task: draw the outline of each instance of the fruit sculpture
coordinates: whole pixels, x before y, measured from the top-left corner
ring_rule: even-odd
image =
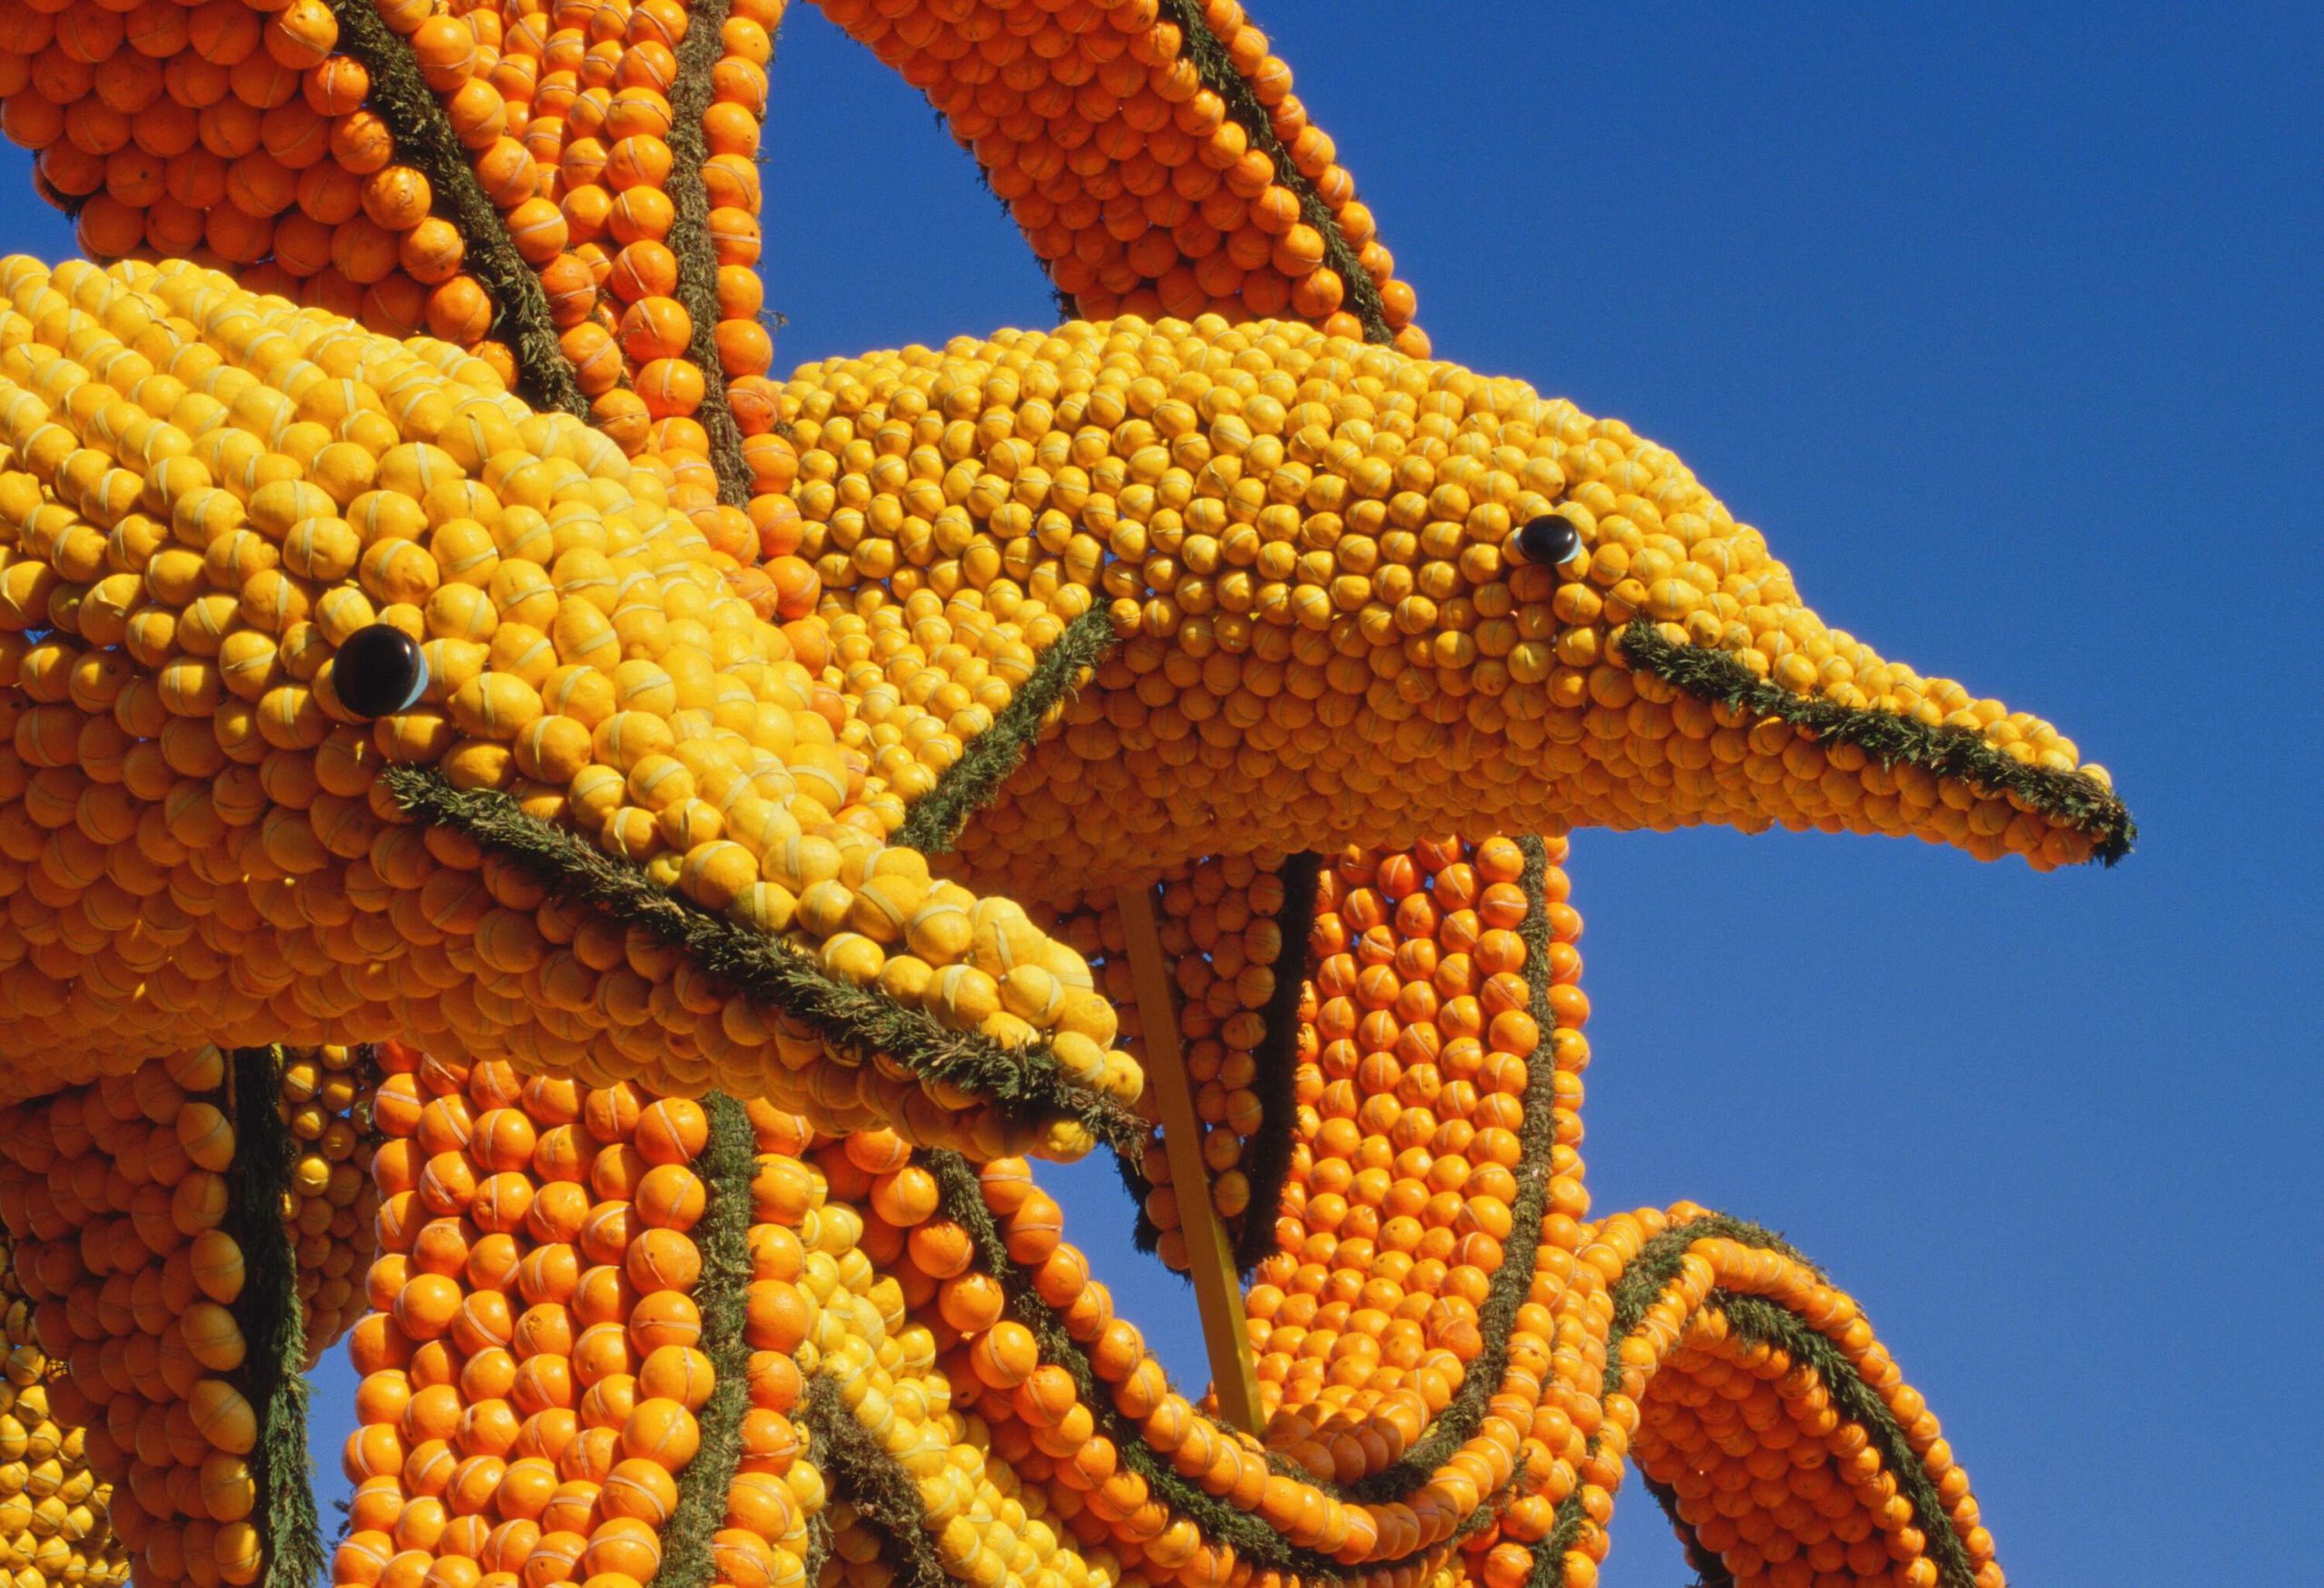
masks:
[[[1588,1011],[1561,835],[1573,826],[1702,823],[1905,833],[2043,869],[2125,853],[2132,830],[2104,774],[2047,724],[1885,660],[1801,605],[1787,568],[1665,449],[1519,383],[1436,362],[1354,182],[1236,0],[824,0],[822,9],[935,103],[1050,272],[1068,323],[769,372],[755,157],[780,0],[0,0],[0,118],[94,261],[0,261],[0,1208],[9,1270],[0,1534],[15,1583],[382,1588],[1095,1587],[1588,1588],[1627,1465],[1667,1510],[1707,1579],[1780,1587],[2002,1583],[1964,1470],[1853,1301],[1773,1234],[1693,1206],[1593,1217],[1579,1152]],[[1176,1389],[1075,1245],[1028,1161],[1115,1155],[1151,1248],[1197,1280],[1221,1381],[1198,1403]],[[306,1478],[302,1369],[343,1332],[360,1376],[346,1528],[326,1546]]]

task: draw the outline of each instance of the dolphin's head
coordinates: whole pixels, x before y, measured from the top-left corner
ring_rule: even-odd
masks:
[[[435,1048],[586,1080],[770,1098],[836,1131],[887,1126],[986,1156],[1135,1142],[1140,1079],[1084,961],[1012,903],[931,876],[924,855],[892,838],[921,781],[885,751],[928,741],[927,695],[871,691],[851,674],[860,626],[837,621],[788,633],[755,614],[680,502],[679,482],[565,415],[534,413],[456,347],[385,338],[187,264],[46,267],[16,258],[0,264],[0,695],[14,751],[0,758],[1,1003],[19,1023],[0,1096],[34,1096],[205,1038],[227,1046],[413,1036]],[[955,649],[983,660],[974,701],[988,721],[1088,596],[1077,588],[1007,630],[960,612]]]
[[[1231,847],[1315,848],[1438,833],[1722,824],[1917,834],[1989,858],[2017,853],[2039,868],[2122,852],[2131,830],[2106,782],[2050,724],[1887,660],[1804,605],[1788,569],[1668,450],[1521,384],[1288,325],[1123,321],[810,365],[793,380],[807,545],[842,604],[878,587],[1005,603],[1079,581],[1108,605],[1120,642],[995,811],[963,840],[971,868],[1033,893]]]

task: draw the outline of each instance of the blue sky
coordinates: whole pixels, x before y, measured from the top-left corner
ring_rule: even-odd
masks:
[[[1443,356],[1528,379],[1669,444],[1791,564],[1810,603],[1886,653],[2049,717],[2112,770],[2143,827],[2140,851],[2117,870],[2042,877],[1902,841],[1705,833],[1578,836],[1571,868],[1596,1018],[1585,1157],[1601,1211],[1689,1197],[1783,1228],[1863,1300],[1968,1465],[2014,1580],[2060,1585],[2142,1580],[2277,1583],[2310,1578],[2320,1396],[2317,1041],[2319,784],[2319,453],[2318,256],[2324,12],[2295,6],[1405,7],[1275,1],[1259,14],[1359,181]],[[768,146],[769,303],[790,316],[777,363],[1048,319],[1049,299],[1022,244],[919,98],[803,6],[782,39]],[[1068,1171],[1076,1237],[1185,1378],[1202,1376],[1184,1292],[1128,1252],[1109,1172]],[[1650,1503],[1632,1488],[1619,1507],[1609,1588],[1669,1585],[1686,1575]],[[55,257],[72,243],[5,153],[7,245]],[[318,1453],[332,1469],[350,1385],[331,1367],[319,1398]]]

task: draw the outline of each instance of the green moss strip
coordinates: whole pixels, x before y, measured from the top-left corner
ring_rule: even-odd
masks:
[[[1366,341],[1386,343],[1393,340],[1377,286],[1364,270],[1356,253],[1308,177],[1298,169],[1275,130],[1272,114],[1235,65],[1225,45],[1209,26],[1198,0],[1160,0],[1160,16],[1182,30],[1184,54],[1193,63],[1204,85],[1222,97],[1228,115],[1245,131],[1250,147],[1266,154],[1275,166],[1275,181],[1298,199],[1302,220],[1320,232],[1324,243],[1324,263],[1339,274],[1344,286],[1344,306],[1362,322]]]
[[[1738,1336],[1786,1351],[1795,1362],[1812,1367],[1825,1382],[1836,1411],[1864,1426],[1881,1455],[1885,1465],[1914,1508],[1915,1527],[1925,1535],[1926,1553],[1937,1566],[1943,1588],[1974,1588],[1974,1570],[1947,1507],[1885,1401],[1861,1377],[1834,1343],[1793,1313],[1763,1297],[1722,1293],[1718,1301]]]
[[[677,1477],[678,1504],[662,1535],[662,1557],[651,1588],[707,1588],[719,1578],[712,1545],[713,1536],[724,1524],[730,1490],[742,1457],[742,1425],[749,1409],[746,1292],[753,1274],[748,1248],[756,1140],[742,1105],[730,1096],[714,1090],[703,1099],[710,1133],[694,1168],[707,1189],[704,1212],[694,1234],[704,1261],[694,1295],[703,1323],[702,1347],[714,1372],[714,1388],[699,1416],[700,1442],[696,1454]]]
[[[970,819],[998,798],[1004,783],[1021,764],[1040,735],[1048,714],[1077,694],[1086,674],[1112,646],[1117,639],[1107,607],[1098,605],[1074,620],[1049,648],[988,729],[965,748],[961,755],[914,804],[890,842],[932,854],[950,851]]]
[[[1854,745],[1886,765],[1906,764],[1997,795],[2014,795],[2043,815],[2065,823],[2092,838],[2095,857],[2110,866],[2131,852],[2137,829],[2121,798],[2086,774],[2043,768],[2017,762],[1966,728],[1931,725],[1876,708],[1850,707],[1824,698],[1800,695],[1758,676],[1734,655],[1718,649],[1673,642],[1643,618],[1630,623],[1620,636],[1621,656],[1630,666],[1706,701],[1756,716],[1778,718],[1826,741]]]
[[[496,792],[456,790],[434,769],[400,765],[383,770],[381,779],[402,810],[420,823],[448,827],[507,859],[570,903],[598,911],[684,953],[698,969],[746,996],[772,1006],[808,1027],[834,1051],[863,1063],[882,1053],[919,1076],[967,1090],[1018,1124],[1037,1126],[1061,1116],[1075,1120],[1118,1153],[1140,1150],[1146,1122],[1116,1102],[1078,1087],[1046,1045],[1010,1049],[979,1034],[953,1032],[874,988],[856,987],[827,975],[810,956],[775,939],[735,924],[650,883],[640,869],[613,859],[573,833],[527,817],[507,795]]]
[[[1320,853],[1300,853],[1288,857],[1279,873],[1285,893],[1275,919],[1281,945],[1273,970],[1275,985],[1264,1011],[1265,1037],[1255,1058],[1255,1087],[1262,1107],[1259,1126],[1245,1146],[1244,1168],[1251,1197],[1234,1246],[1237,1267],[1246,1276],[1276,1248],[1275,1225],[1292,1159],[1297,1125],[1296,1072],[1300,1008],[1323,861]]]
[[[222,1227],[244,1255],[246,1281],[232,1307],[248,1347],[237,1385],[257,1415],[258,1440],[250,1460],[258,1497],[252,1518],[260,1538],[263,1564],[255,1588],[308,1588],[320,1579],[326,1561],[307,1442],[308,1388],[303,1375],[306,1351],[296,1252],[282,1216],[298,1149],[278,1110],[281,1054],[277,1048],[235,1050],[230,1056],[227,1104],[236,1132],[235,1161],[229,1179],[229,1203]]]
[[[820,1583],[824,1567],[831,1558],[834,1544],[834,1532],[829,1512],[826,1506],[817,1511],[807,1519],[807,1546],[802,1557],[803,1565],[802,1581],[803,1588],[813,1588]]]
[[[730,13],[730,0],[693,0],[688,8],[688,27],[676,53],[676,72],[670,94],[672,124],[668,138],[673,158],[665,189],[675,211],[667,242],[678,262],[677,295],[693,322],[688,355],[700,370],[704,393],[694,417],[706,433],[723,504],[744,507],[751,498],[751,478],[742,449],[742,437],[731,409],[714,334],[721,316],[717,291],[717,256],[708,228],[709,202],[701,173],[708,155],[703,117],[713,101],[713,72],[722,53],[722,31]]]
[[[927,1516],[911,1477],[856,1420],[830,1376],[819,1374],[808,1384],[801,1416],[809,1430],[812,1457],[827,1478],[832,1497],[848,1504],[884,1544],[898,1581],[907,1588],[952,1588],[926,1528]]]
[[[1241,1560],[1257,1567],[1297,1573],[1309,1583],[1338,1583],[1345,1573],[1332,1558],[1295,1544],[1260,1519],[1208,1493],[1178,1473],[1147,1443],[1140,1427],[1119,1412],[1080,1345],[1067,1331],[1054,1310],[1033,1290],[1029,1276],[1009,1258],[997,1221],[984,1202],[977,1169],[956,1153],[942,1150],[928,1153],[923,1160],[939,1183],[943,1215],[970,1232],[982,1267],[1003,1287],[1009,1316],[1033,1334],[1042,1361],[1063,1368],[1073,1379],[1081,1403],[1091,1414],[1096,1432],[1114,1443],[1121,1465],[1145,1480],[1152,1495],[1192,1521],[1207,1542],[1230,1545]]]
[[[1974,1573],[1949,1512],[1884,1401],[1861,1377],[1835,1344],[1790,1311],[1764,1297],[1718,1289],[1706,1297],[1702,1307],[1724,1311],[1737,1337],[1781,1349],[1819,1375],[1837,1413],[1863,1426],[1881,1455],[1885,1465],[1910,1503],[1944,1588],[1974,1588]],[[1657,1297],[1672,1284],[1689,1248],[1699,1239],[1719,1238],[1807,1261],[1780,1237],[1748,1221],[1713,1214],[1668,1229],[1648,1241],[1612,1287],[1613,1318],[1607,1345],[1600,1398],[1620,1392],[1622,1377],[1619,1348]],[[1563,1558],[1578,1543],[1586,1521],[1580,1485],[1557,1509],[1551,1533],[1533,1547],[1534,1565],[1526,1588],[1564,1588]]]
[[[369,103],[395,137],[398,155],[428,177],[437,211],[457,225],[467,249],[465,268],[482,283],[496,310],[492,334],[511,347],[518,370],[520,391],[537,407],[552,407],[586,419],[591,410],[564,356],[539,277],[518,252],[497,208],[486,195],[440,103],[428,88],[408,42],[387,26],[369,0],[329,0],[340,29],[339,47],[366,68],[370,79]]]

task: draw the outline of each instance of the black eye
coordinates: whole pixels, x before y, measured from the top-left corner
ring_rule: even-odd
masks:
[[[428,669],[420,646],[405,632],[388,624],[373,624],[358,631],[338,648],[332,677],[340,703],[354,715],[373,719],[406,710],[419,699],[428,682]]]
[[[1518,553],[1527,563],[1558,568],[1573,560],[1581,552],[1581,540],[1576,527],[1566,517],[1553,514],[1533,518],[1519,530]]]

